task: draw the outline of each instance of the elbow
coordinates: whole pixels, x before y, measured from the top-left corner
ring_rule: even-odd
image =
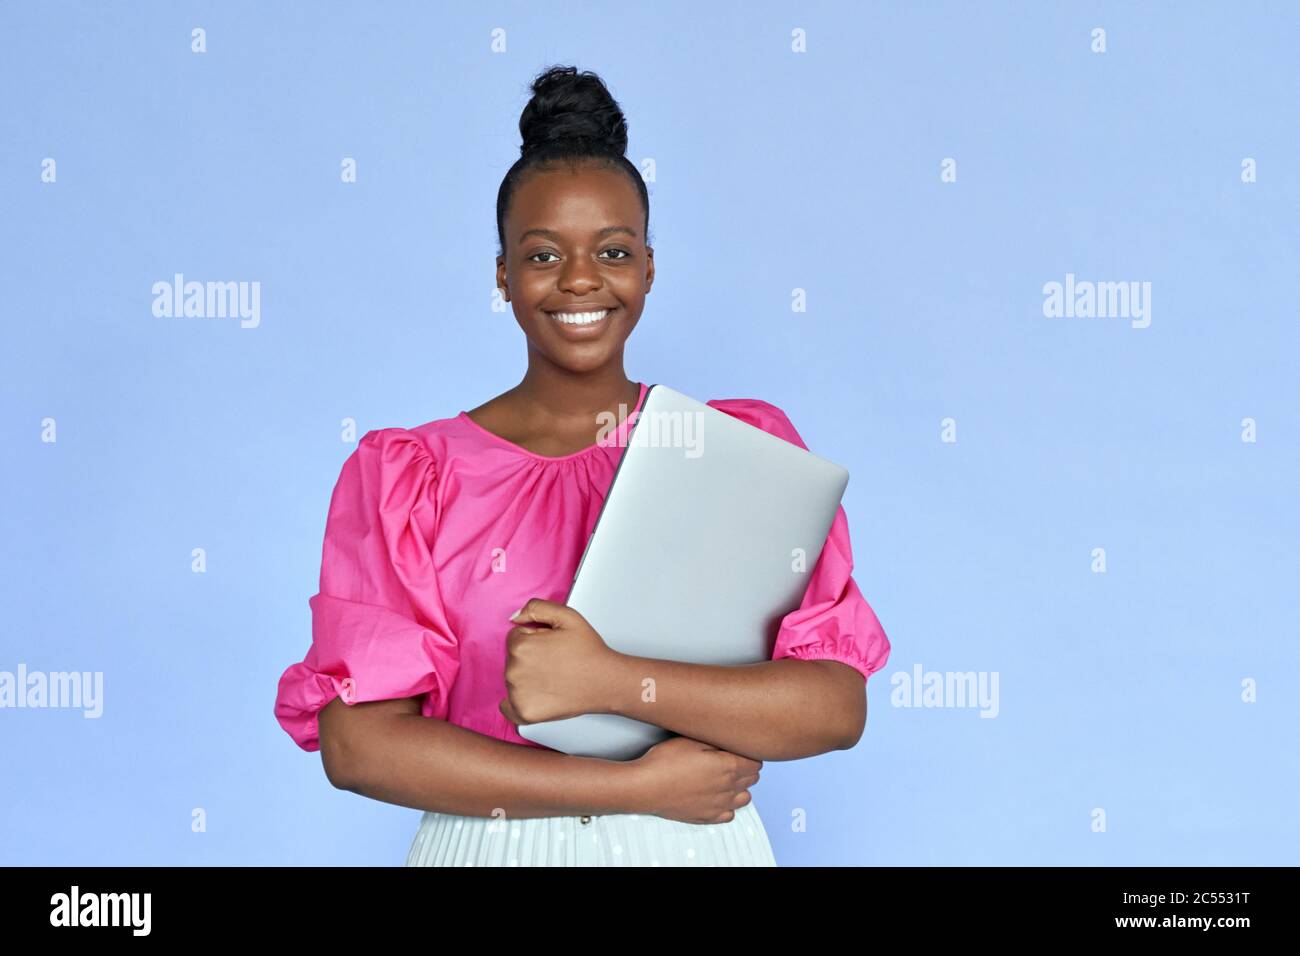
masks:
[[[849,750],[856,746],[860,740],[865,730],[865,719],[854,724],[848,728],[840,735],[839,740],[834,749],[841,750]]]
[[[325,775],[330,784],[336,789],[354,792],[358,791],[355,779],[351,774],[349,768],[341,756],[327,748],[322,740],[321,754],[323,767]]]
[[[828,749],[835,750],[849,750],[856,746],[865,731],[867,716],[867,697],[863,676],[857,669],[844,662],[818,660],[817,664],[828,671],[830,684],[826,692],[828,711],[834,717],[826,722],[834,728],[827,734],[831,738]]]
[[[860,706],[846,709],[847,718],[839,736],[834,749],[841,750],[849,750],[856,746],[864,734],[867,720],[867,706],[865,692],[862,696]]]
[[[841,715],[841,719],[837,720],[822,753],[834,750],[849,750],[856,746],[865,731],[865,715],[860,713],[854,717],[851,711],[846,711]]]
[[[336,719],[347,704],[337,698],[321,710],[318,720],[318,731],[323,769],[330,784],[337,789],[358,792],[358,777],[356,773],[356,761],[352,758],[353,748],[349,745],[344,729],[345,721]]]
[[[321,758],[325,775],[330,784],[336,789],[357,792],[357,785],[351,762],[347,759],[341,748],[337,743],[328,743],[326,734],[321,735]]]

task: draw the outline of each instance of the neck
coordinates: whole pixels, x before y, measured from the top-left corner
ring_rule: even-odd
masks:
[[[621,418],[635,407],[640,394],[640,385],[627,377],[622,365],[618,363],[589,373],[574,373],[554,367],[544,368],[530,366],[524,377],[512,391],[516,397],[540,417],[555,421],[583,421],[592,419],[601,412],[612,411]],[[620,404],[626,405],[626,409],[618,409]]]

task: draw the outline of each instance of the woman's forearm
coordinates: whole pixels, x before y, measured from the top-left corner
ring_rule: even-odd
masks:
[[[411,708],[394,709],[390,701],[347,705],[336,698],[320,713],[322,749],[330,779],[337,786],[380,801],[413,808],[458,815],[513,818],[650,811],[642,805],[639,769],[630,763],[577,756],[503,741],[436,719],[424,718],[410,701]]]
[[[756,760],[791,760],[855,746],[866,721],[866,693],[861,673],[838,661],[785,658],[748,665],[701,665],[619,654],[607,683],[605,712],[631,717]]]

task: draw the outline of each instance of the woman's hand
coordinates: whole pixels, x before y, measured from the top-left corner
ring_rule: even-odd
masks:
[[[500,703],[500,711],[516,725],[562,719],[603,710],[619,655],[608,646],[582,615],[567,605],[535,598],[528,601],[512,620],[519,623],[508,632],[505,671],[507,695]]]
[[[630,762],[639,776],[635,805],[639,810],[672,820],[696,824],[713,824],[731,822],[735,817],[735,811],[751,802],[752,798],[748,790],[759,781],[762,763],[688,737],[674,736],[653,746],[642,756]]]

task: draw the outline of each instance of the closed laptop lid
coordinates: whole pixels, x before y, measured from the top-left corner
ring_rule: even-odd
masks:
[[[593,626],[611,648],[632,655],[697,663],[736,665],[769,660],[782,618],[800,606],[849,479],[844,467],[664,385],[652,385],[626,438],[627,445],[566,599]],[[629,760],[669,734],[658,727],[616,715],[586,715],[519,727],[521,736],[564,752]]]

